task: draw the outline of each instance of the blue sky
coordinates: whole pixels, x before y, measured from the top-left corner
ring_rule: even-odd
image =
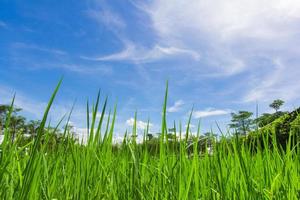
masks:
[[[182,120],[184,124],[193,105],[195,111],[193,119],[194,126],[200,118],[203,132],[215,128],[215,120],[226,130],[225,124],[230,121],[230,112],[243,109],[253,111],[258,103],[260,113],[270,111],[268,105],[273,99],[281,98],[287,102],[284,108],[288,110],[299,106],[300,92],[299,78],[300,74],[300,3],[296,0],[234,0],[229,3],[222,0],[197,0],[111,1],[98,0],[84,1],[25,1],[1,0],[0,8],[0,103],[9,103],[13,94],[17,93],[17,105],[24,109],[24,114],[30,118],[39,118],[54,87],[60,78],[64,75],[64,80],[50,117],[54,122],[65,113],[69,111],[76,98],[76,105],[72,121],[80,130],[85,128],[85,103],[88,98],[92,101],[100,88],[102,92],[102,98],[108,94],[110,105],[118,104],[118,111],[116,132],[121,135],[130,126],[134,112],[138,110],[139,128],[143,128],[150,117],[153,132],[159,131],[162,106],[166,80],[170,81],[168,112],[169,122]]]

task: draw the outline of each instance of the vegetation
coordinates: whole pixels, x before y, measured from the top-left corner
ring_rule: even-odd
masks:
[[[230,128],[234,128],[236,132],[236,133],[246,135],[251,129],[253,125],[254,124],[252,119],[250,118],[253,114],[253,113],[246,111],[240,111],[236,114],[237,113],[231,113],[232,119],[232,123],[230,124]]]
[[[5,137],[0,147],[0,199],[299,199],[300,192],[299,179],[299,141],[294,146],[289,138],[285,151],[275,144],[273,149],[261,148],[259,144],[254,153],[248,143],[238,137],[231,138],[223,136],[217,141],[213,134],[200,135],[200,125],[196,136],[190,136],[190,118],[186,130],[174,123],[170,131],[167,126],[166,111],[168,93],[166,89],[162,119],[161,134],[158,139],[149,133],[149,125],[145,130],[143,143],[139,145],[136,141],[137,129],[136,116],[131,135],[126,132],[123,143],[117,146],[112,143],[116,113],[116,106],[113,113],[109,112],[107,120],[104,116],[107,109],[107,100],[104,101],[101,111],[101,116],[96,115],[100,105],[100,93],[92,107],[87,106],[87,123],[89,138],[86,144],[82,145],[73,138],[69,124],[70,114],[57,143],[52,144],[52,136],[57,133],[59,125],[53,128],[46,126],[48,112],[58,91],[60,82],[52,96],[37,129],[32,139],[22,144],[10,139],[15,131],[12,125],[14,114],[13,102],[5,114],[5,123],[3,123]],[[239,112],[234,118],[239,130],[243,133],[248,130],[249,114]],[[250,145],[261,142],[266,145],[270,139],[276,143],[277,134],[267,134],[260,137],[251,137]],[[287,130],[283,124],[289,122],[297,124],[300,120],[299,115],[295,114],[278,119],[283,121],[278,130]],[[197,150],[200,144],[207,146],[212,144],[215,150],[211,154],[206,148],[201,151]],[[291,125],[287,134],[292,130],[299,135],[299,127]],[[154,153],[150,152],[151,143],[157,146],[153,149]],[[201,143],[202,139],[207,139],[207,142]],[[274,124],[269,124],[270,130]],[[277,119],[272,123],[277,124]],[[93,111],[91,116],[89,110]],[[17,134],[18,139],[21,134]]]
[[[280,107],[284,104],[284,101],[279,99],[275,100],[270,104],[269,107],[274,109],[275,111],[276,112],[272,114],[268,113],[263,113],[262,116],[261,116],[255,120],[255,121],[259,127],[263,127],[271,123],[280,117],[289,113],[285,112],[279,111]]]
[[[274,100],[273,103],[272,102],[269,106],[274,109],[275,109],[276,114],[280,108],[284,103],[284,101],[279,99],[276,100]]]
[[[289,113],[286,112],[279,115],[281,117],[277,117],[278,116],[278,112],[270,116],[276,119],[259,129],[251,132],[249,133],[248,138],[257,138],[261,141],[263,136],[267,135],[272,136],[270,135],[275,135],[275,137],[276,141],[272,140],[268,142],[268,148],[271,146],[278,145],[278,148],[282,148],[285,149],[288,144],[288,142],[292,142],[292,146],[296,145],[300,138],[300,108],[297,109]],[[278,118],[273,117],[275,116]]]
[[[40,121],[31,120],[27,122],[25,117],[19,115],[19,112],[23,110],[20,108],[12,108],[10,116],[10,122],[9,127],[12,138],[10,139],[14,140],[15,136],[15,135],[19,134],[23,135],[25,134],[36,135],[37,129],[40,125]],[[0,132],[4,132],[3,131],[5,127],[5,121],[7,121],[7,117],[11,107],[8,105],[0,105]]]

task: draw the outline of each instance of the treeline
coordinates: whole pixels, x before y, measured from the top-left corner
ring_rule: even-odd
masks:
[[[9,133],[10,139],[13,142],[17,142],[21,146],[26,144],[34,139],[37,134],[41,124],[41,120],[29,120],[20,114],[23,108],[17,108],[2,104],[0,107],[0,135],[4,135],[6,129]],[[49,147],[52,148],[56,144],[60,143],[65,142],[63,137],[64,131],[71,134],[75,134],[73,131],[73,127],[70,125],[63,126],[64,130],[62,130],[57,127],[53,127],[49,125],[43,129],[45,133],[42,139],[42,143],[45,139],[47,134],[47,140],[49,143]],[[6,122],[9,116],[9,124],[6,128]],[[73,136],[72,138],[74,141],[75,139]]]
[[[255,147],[258,145],[265,148],[272,148],[272,147],[276,139],[276,144],[280,145],[281,148],[286,149],[286,145],[291,141],[291,145],[295,145],[299,142],[300,130],[300,108],[296,109],[291,112],[281,111],[280,109],[285,102],[279,99],[276,99],[268,106],[275,111],[272,113],[264,113],[259,117],[253,118],[253,112],[244,111],[240,111],[236,113],[231,114],[232,118],[231,122],[232,122],[229,126],[233,129],[235,134],[241,137],[248,143],[256,141]],[[263,141],[267,137],[269,141]]]
[[[10,117],[9,129],[11,134],[12,134],[13,140],[18,133],[32,135],[36,135],[38,127],[40,126],[40,121],[38,120],[29,120],[29,121],[23,116],[19,114],[22,110],[21,108],[12,108],[12,111]],[[0,131],[3,132],[7,118],[11,108],[11,106],[7,105],[0,105]]]
[[[255,119],[253,119],[253,113],[248,111],[239,111],[236,113],[231,113],[231,124],[229,124],[229,127],[233,129],[235,133],[241,135],[245,135],[254,130],[265,126],[271,123],[280,117],[288,113],[289,112],[286,112],[280,111],[281,106],[285,103],[283,100],[277,99],[272,102],[269,106],[270,108],[274,109],[275,113],[264,113],[259,117]]]
[[[254,118],[253,113],[245,110],[234,113],[231,113],[231,122],[228,126],[232,129],[229,133],[225,133],[221,136],[223,140],[232,141],[237,142],[237,141],[247,145],[251,148],[255,149],[258,145],[263,148],[267,147],[271,148],[275,138],[277,144],[281,146],[284,150],[290,138],[292,141],[292,145],[295,145],[299,139],[300,129],[300,108],[290,112],[279,110],[285,104],[284,100],[276,99],[268,106],[275,111],[272,113],[263,113],[261,116]],[[192,152],[196,142],[198,151],[203,152],[208,151],[210,154],[219,143],[215,133],[209,132],[197,136],[191,135],[187,138],[179,138],[179,135],[174,128],[170,128],[165,136],[167,142],[170,149],[174,150],[176,152],[180,151],[180,147],[181,143],[185,143],[187,151]],[[159,151],[162,134],[161,133],[153,134],[148,133],[146,137],[147,148],[149,148],[149,152],[158,153]],[[269,140],[266,142],[263,140]],[[186,133],[185,129],[183,132]]]
[[[257,138],[261,135],[275,133],[279,143],[283,146],[286,144],[291,129],[296,130],[297,134],[300,132],[299,125],[294,121],[299,118],[299,109],[289,113],[280,110],[285,101],[278,99],[269,104],[270,108],[274,109],[274,113],[264,113],[259,117],[253,119],[253,113],[248,111],[239,111],[235,113],[231,113],[232,118],[229,127],[232,129],[231,134],[227,134],[225,139],[230,140],[237,136],[242,139]],[[192,151],[194,144],[197,143],[198,149],[200,151],[212,151],[217,141],[217,134],[209,132],[197,136],[193,135],[186,136],[186,135],[181,138],[174,128],[172,128],[167,131],[168,133],[164,136],[163,141],[167,143],[174,152],[179,151],[181,143],[184,142],[188,151]],[[9,131],[12,141],[18,139],[17,142],[25,143],[33,139],[36,135],[41,122],[38,120],[27,120],[24,116],[20,115],[22,108],[13,108],[10,116]],[[46,131],[51,135],[53,144],[61,142],[65,142],[63,136],[66,132],[71,135],[75,134],[71,125],[66,125],[63,130],[59,130],[58,127],[54,127],[48,126]],[[154,134],[147,132],[144,137],[143,145],[147,145],[149,152],[159,152],[159,148],[162,135],[160,133]],[[3,134],[5,128],[5,124],[11,107],[8,105],[0,105],[0,133]],[[187,131],[189,135],[190,130],[183,130],[182,133],[186,134]]]

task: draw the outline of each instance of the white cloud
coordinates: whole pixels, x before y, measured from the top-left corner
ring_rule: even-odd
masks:
[[[274,66],[270,72],[262,77],[262,81],[254,82],[252,89],[247,92],[243,99],[245,103],[246,102],[263,101],[270,101],[278,98],[283,99],[286,101],[291,101],[299,99],[300,89],[299,79],[300,75],[300,70],[297,70],[298,66],[295,66],[295,64],[287,62],[288,63],[284,63],[279,59],[273,61]]]
[[[138,63],[144,63],[153,62],[162,59],[170,57],[178,56],[179,55],[183,56],[187,56],[195,60],[199,60],[200,58],[200,54],[195,51],[194,51],[187,49],[179,48],[172,46],[164,46],[156,45],[152,48],[148,49],[141,46],[137,46],[137,45],[130,42],[125,42],[124,49],[119,52],[108,55],[96,57],[90,57],[82,56],[82,58],[90,60],[101,61],[126,61]]]
[[[193,0],[189,1],[179,0],[172,1],[164,0],[156,0],[146,8],[152,19],[154,27],[162,37],[166,38],[183,39],[182,41],[188,40],[183,34],[195,33],[189,36],[192,42],[195,38],[202,39],[204,33],[206,38],[209,35],[215,39],[223,41],[234,40],[241,37],[253,37],[259,39],[266,39],[270,40],[287,36],[293,33],[297,32],[296,27],[288,27],[299,20],[300,16],[300,2],[297,0],[232,0],[230,1],[216,0],[207,1],[203,0]],[[289,29],[282,30],[283,25]]]
[[[173,106],[172,106],[167,109],[167,112],[172,112],[170,113],[174,112],[178,112],[184,104],[184,101],[183,100],[179,100],[175,102]]]
[[[82,74],[96,74],[94,73],[105,75],[109,75],[113,73],[113,71],[111,67],[102,65],[104,66],[99,65],[93,66],[87,65],[69,64],[53,64],[52,67],[55,68],[62,68],[67,70],[70,71]]]
[[[126,24],[120,16],[113,12],[108,9],[104,9],[106,10],[91,10],[87,11],[88,16],[89,16],[97,21],[102,24],[103,24],[112,30],[115,31],[115,29],[121,29],[125,28],[126,26]],[[113,27],[114,29],[112,29]]]
[[[0,135],[0,145],[4,139],[4,135]]]
[[[147,128],[148,123],[143,121],[138,120],[137,122],[136,120],[137,129],[143,130]],[[131,126],[135,125],[134,124],[134,120],[135,122],[134,118],[129,118],[131,119],[126,120],[126,125]],[[154,125],[150,123],[149,122],[149,127],[151,127]]]
[[[130,40],[125,30],[133,27],[127,27],[126,20],[112,9],[107,2],[100,1],[96,1],[95,7],[87,11],[88,16],[89,16],[101,24],[106,26],[119,40],[123,44],[123,48],[118,52],[107,55],[103,55],[94,57],[86,56],[81,56],[81,58],[97,61],[124,61],[136,63],[147,63],[154,62],[161,59],[168,58],[176,56],[182,56],[190,58],[194,60],[199,60],[201,56],[198,52],[182,47],[180,48],[175,45],[164,45],[161,43],[156,43],[151,46],[153,47],[146,47]]]
[[[30,49],[34,50],[41,51],[48,53],[59,55],[67,55],[68,53],[59,49],[49,48],[42,47],[34,44],[28,44],[20,42],[15,42],[17,43],[13,43],[12,46],[13,48],[22,49]]]
[[[213,0],[209,1],[201,0],[193,0],[189,1],[181,0],[156,0],[147,4],[136,6],[148,14],[152,21],[153,29],[160,39],[161,44],[183,48],[200,53],[202,65],[197,65],[192,69],[194,77],[200,74],[209,74],[208,77],[240,75],[241,73],[248,74],[248,80],[240,83],[244,91],[249,91],[244,98],[245,101],[252,101],[255,99],[271,98],[271,96],[282,96],[288,99],[293,99],[300,98],[300,91],[298,80],[300,70],[299,66],[300,62],[299,55],[300,31],[299,27],[300,23],[300,1],[296,0],[233,0],[229,1],[219,0]],[[266,61],[271,62],[280,59],[282,68],[271,66],[261,66],[260,59]]]
[[[74,137],[77,138],[79,142],[83,144],[87,144],[88,137],[87,128],[80,128],[75,126],[77,125],[73,124],[72,123],[74,133],[75,133]]]
[[[43,113],[39,113],[46,107],[46,103],[37,102],[32,100],[10,88],[6,86],[0,85],[0,92],[1,104],[5,104],[10,105],[13,99],[13,95],[16,94],[15,102],[14,103],[15,106],[21,108],[26,112],[33,114],[36,117],[41,117]]]
[[[196,126],[192,124],[189,124],[189,127],[191,129],[197,128],[196,127]],[[187,129],[188,125],[185,125],[185,129],[186,127]]]
[[[112,66],[105,65],[97,63],[92,64],[88,64],[81,62],[75,62],[70,59],[71,57],[68,53],[59,49],[48,48],[39,46],[39,45],[16,42],[11,44],[13,50],[11,54],[11,59],[15,65],[24,67],[25,65],[27,69],[33,70],[40,69],[64,69],[68,71],[86,75],[87,74],[91,75],[95,74],[100,75],[111,75],[113,72]],[[55,57],[44,58],[42,57],[40,58],[35,56],[35,52],[31,52],[30,50],[43,52]]]
[[[230,113],[230,110],[223,110],[219,109],[207,108],[207,109],[200,111],[202,110],[198,111],[194,111],[194,115],[193,113],[194,118],[198,119],[201,118],[209,117],[214,116],[226,115]]]

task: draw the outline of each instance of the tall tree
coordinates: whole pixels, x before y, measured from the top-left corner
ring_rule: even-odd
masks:
[[[6,116],[9,110],[9,106],[7,105],[0,105],[0,132],[3,130],[6,119]]]
[[[0,130],[3,130],[5,123],[7,115],[10,109],[10,105],[8,105],[0,104]],[[10,126],[13,128],[17,126],[19,122],[25,124],[22,122],[25,122],[24,119],[20,119],[22,118],[18,116],[18,112],[19,112],[23,109],[17,108],[13,108],[12,114],[11,117],[11,122]]]
[[[280,99],[277,99],[273,101],[269,106],[274,109],[276,113],[278,112],[280,108],[285,102],[284,101]]]
[[[251,117],[253,114],[252,112],[244,111],[240,111],[237,113],[231,113],[232,118],[231,121],[233,123],[229,124],[230,128],[234,128],[238,134],[242,134],[246,135],[251,129],[254,123],[253,119],[251,119]]]
[[[35,136],[37,133],[38,128],[40,125],[41,121],[39,120],[31,120],[27,123],[26,127],[27,129],[27,133],[33,135],[31,136]]]
[[[26,129],[25,123],[26,124],[26,118],[17,114],[23,109],[17,108],[13,108],[12,113],[10,119],[9,129],[12,137],[12,141],[14,141],[16,134],[20,131],[24,133]],[[7,115],[11,107],[8,105],[2,105],[4,104],[0,105],[0,130],[1,132],[4,128],[5,123],[6,121]]]
[[[26,130],[26,126],[25,125],[26,121],[25,117],[17,115],[13,115],[12,117],[11,115],[10,124],[10,129],[12,136],[12,140],[13,142],[18,132],[24,134]]]
[[[147,135],[147,140],[149,141],[153,139],[154,138],[153,134],[149,133]]]

